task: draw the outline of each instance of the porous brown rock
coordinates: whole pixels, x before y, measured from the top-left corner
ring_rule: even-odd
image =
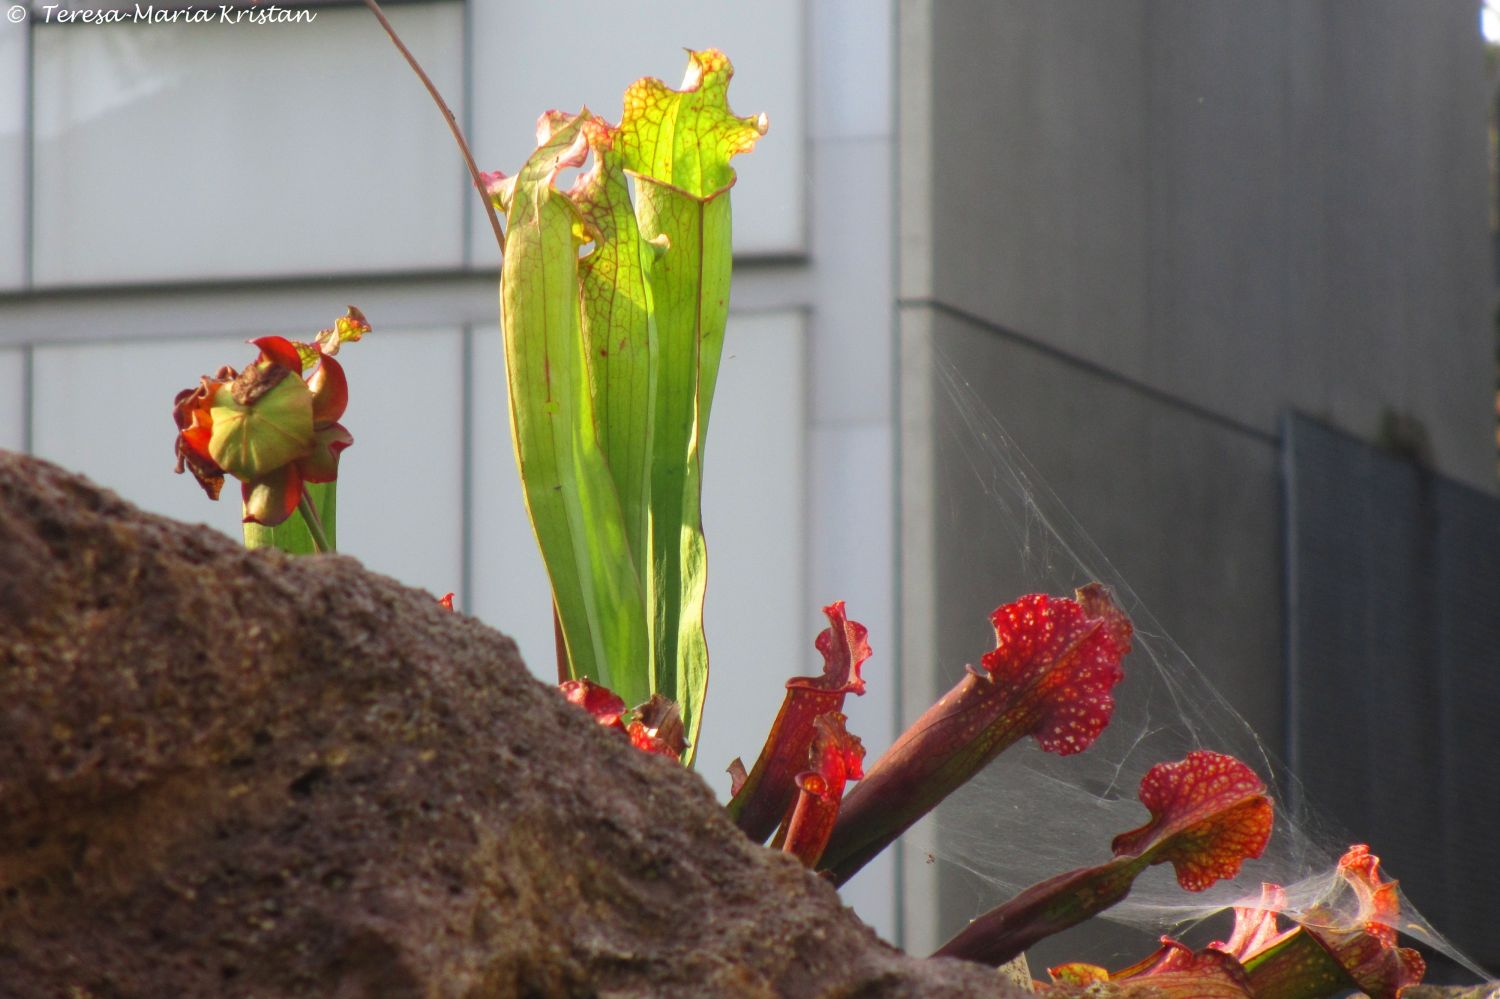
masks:
[[[747,841],[726,818],[702,779],[667,760],[635,751],[526,673],[512,641],[472,619],[443,611],[432,597],[367,571],[351,558],[247,553],[220,534],[142,513],[108,492],[42,461],[0,451],[0,996],[147,996],[966,996],[1015,994],[979,965],[911,958],[884,944],[798,863]]]

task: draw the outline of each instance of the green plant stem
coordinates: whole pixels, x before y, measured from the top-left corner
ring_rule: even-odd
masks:
[[[553,612],[554,634],[558,676],[558,683],[561,684],[573,678],[566,646],[566,641],[555,599],[553,605]]]
[[[311,496],[304,489],[298,503],[298,509],[301,513],[311,535],[317,553],[329,553],[334,551],[333,545],[329,542]]]

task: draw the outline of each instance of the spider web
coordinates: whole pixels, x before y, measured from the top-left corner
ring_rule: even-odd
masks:
[[[1011,560],[1005,578],[1020,578],[1025,588],[996,595],[997,604],[1031,591],[1064,595],[1090,581],[1104,582],[1135,625],[1134,648],[1125,663],[1125,680],[1115,689],[1116,709],[1109,727],[1089,751],[1065,758],[1043,753],[1030,738],[1005,753],[943,805],[938,824],[936,859],[968,872],[964,882],[980,904],[973,916],[1047,877],[1109,859],[1110,839],[1149,818],[1136,796],[1140,779],[1156,763],[1179,760],[1197,748],[1229,753],[1251,766],[1264,780],[1275,803],[1276,821],[1271,841],[1260,858],[1246,861],[1239,876],[1196,894],[1180,889],[1168,864],[1147,870],[1126,899],[1101,917],[1136,929],[1177,935],[1235,905],[1255,905],[1265,881],[1285,887],[1291,914],[1322,905],[1351,920],[1358,902],[1337,872],[1337,859],[1356,841],[1309,803],[1295,775],[1178,645],[1040,476],[962,373],[940,355],[933,365],[937,383],[948,404],[935,406],[944,443],[964,459],[993,514],[976,526],[972,517],[963,520],[963,544],[973,552]],[[1482,978],[1490,977],[1424,918],[1403,894],[1397,931]],[[938,582],[940,593],[974,585],[943,565]],[[1198,612],[1220,614],[1227,625],[1249,627],[1230,609],[1204,607]],[[943,663],[955,682],[963,663]],[[939,507],[938,517],[957,518],[956,510]],[[989,647],[974,643],[971,662]]]

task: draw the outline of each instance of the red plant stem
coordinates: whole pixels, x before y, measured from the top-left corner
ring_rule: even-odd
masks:
[[[503,228],[467,142],[453,112],[429,77],[401,39],[375,0],[365,0],[366,7],[372,12],[403,57],[419,78],[440,110],[458,147],[470,174],[473,184],[483,203],[500,250],[503,256],[505,243]]]
[[[844,801],[819,867],[831,875],[834,885],[842,885],[914,823],[1006,749],[1036,728],[1038,709],[1024,701],[1016,705],[997,695],[994,683],[986,675],[972,672],[918,719],[876,763]]]
[[[1151,865],[1146,856],[1120,858],[1095,867],[1075,870],[1036,884],[1006,903],[973,920],[967,927],[932,955],[957,958],[998,966],[1012,959],[1040,940],[1084,921],[1115,904],[1128,894],[1136,876]]]

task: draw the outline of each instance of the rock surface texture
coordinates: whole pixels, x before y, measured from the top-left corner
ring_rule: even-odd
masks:
[[[244,551],[217,533],[144,514],[111,494],[43,462],[0,451],[0,996],[147,996],[968,996],[1017,994],[979,965],[911,958],[883,944],[796,862],[748,842],[727,820],[703,781],[666,760],[633,750],[527,674],[511,640],[343,557],[296,558]]]

